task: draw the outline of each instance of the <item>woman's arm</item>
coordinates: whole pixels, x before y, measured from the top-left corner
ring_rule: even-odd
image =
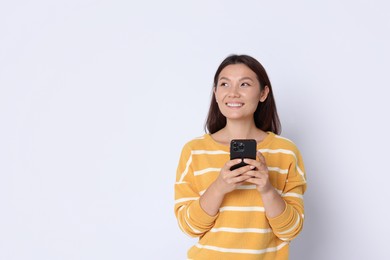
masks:
[[[298,151],[294,151],[295,156],[290,165],[288,174],[287,175],[286,184],[283,190],[279,191],[274,188],[270,182],[268,175],[268,168],[262,154],[258,152],[259,161],[246,159],[244,161],[252,165],[256,166],[256,170],[250,171],[244,174],[252,176],[252,178],[247,181],[254,184],[255,184],[262,198],[266,215],[273,230],[274,234],[282,240],[287,241],[291,240],[297,236],[303,227],[304,216],[303,203],[303,195],[306,183],[302,169],[304,168],[300,155]]]
[[[240,162],[240,159],[227,162],[222,168],[218,178],[208,187],[204,193],[200,196],[195,184],[194,173],[192,166],[192,149],[187,144],[182,151],[177,170],[175,186],[175,203],[174,208],[180,229],[187,234],[194,237],[201,236],[212,228],[218,215],[219,209],[222,203],[224,196],[246,180],[251,177],[242,175],[242,173],[252,169],[251,166],[246,166],[230,172],[230,167]]]
[[[209,187],[200,198],[200,205],[205,212],[210,216],[214,216],[218,213],[224,197],[226,194],[236,189],[236,187],[243,183],[252,177],[242,174],[253,169],[253,166],[249,165],[242,167],[232,171],[229,170],[232,166],[241,162],[241,159],[235,159],[227,162],[222,169],[218,177]]]
[[[279,216],[285,210],[286,204],[285,202],[272,185],[269,179],[268,170],[264,156],[259,152],[257,153],[259,160],[244,159],[244,163],[245,162],[255,167],[255,170],[244,173],[252,177],[247,181],[254,184],[258,187],[257,188],[261,195],[262,200],[266,215],[269,218],[273,218]]]

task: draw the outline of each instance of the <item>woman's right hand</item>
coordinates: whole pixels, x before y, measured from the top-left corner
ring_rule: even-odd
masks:
[[[228,193],[236,189],[240,185],[250,178],[252,177],[248,173],[247,175],[243,174],[254,169],[254,166],[250,165],[247,165],[231,171],[230,168],[235,165],[241,162],[241,159],[234,159],[236,160],[231,160],[226,163],[221,170],[219,175],[215,181],[214,181],[200,198],[200,204],[202,208],[207,214],[211,216],[215,216],[218,212],[223,200],[224,196]]]
[[[217,179],[213,183],[215,187],[214,188],[219,192],[224,195],[234,190],[243,183],[250,178],[251,178],[251,176],[245,175],[243,174],[254,169],[254,166],[251,165],[247,165],[236,169],[231,171],[231,167],[241,162],[243,160],[241,159],[235,159],[227,162],[223,167]]]

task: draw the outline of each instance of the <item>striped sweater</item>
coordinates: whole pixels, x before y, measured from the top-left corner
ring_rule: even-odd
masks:
[[[289,140],[269,132],[267,137],[257,145],[257,149],[264,155],[268,167],[270,180],[275,189],[280,193],[286,204],[286,208],[282,214],[274,218],[267,218],[260,194],[253,184],[245,183],[226,195],[216,216],[210,216],[200,207],[199,198],[217,177],[222,167],[229,159],[229,147],[215,142],[208,133],[191,141],[184,145],[178,165],[175,186],[175,203],[174,207],[179,226],[183,232],[193,237],[199,237],[199,242],[188,250],[188,259],[221,259],[225,260],[234,259],[270,259],[275,260],[288,259],[289,243],[302,229],[304,217],[303,194],[306,188],[304,166],[300,153],[295,145]]]

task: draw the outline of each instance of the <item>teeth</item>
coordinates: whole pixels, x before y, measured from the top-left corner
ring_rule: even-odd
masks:
[[[227,103],[227,106],[232,107],[240,107],[244,104],[240,103]]]

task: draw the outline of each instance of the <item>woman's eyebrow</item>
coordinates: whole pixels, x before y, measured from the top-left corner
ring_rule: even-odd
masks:
[[[255,81],[250,77],[244,77],[240,79],[240,81],[247,80]]]
[[[243,77],[239,79],[241,81],[245,80],[249,80],[254,81],[251,77]],[[225,80],[230,81],[230,79],[226,77],[222,76],[224,77],[222,77],[217,80]]]
[[[218,79],[221,80],[225,80],[230,81],[230,79],[226,77],[222,77]]]

